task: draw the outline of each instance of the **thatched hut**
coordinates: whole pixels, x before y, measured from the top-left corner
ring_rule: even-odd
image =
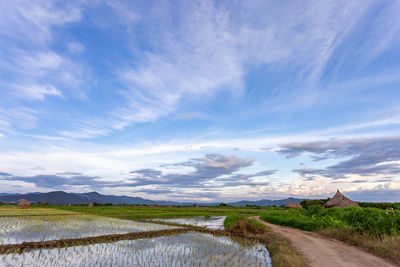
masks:
[[[29,208],[29,207],[31,204],[28,200],[24,199],[20,199],[18,204],[18,208],[22,209],[26,209]]]
[[[336,207],[345,207],[354,206],[358,207],[359,206],[357,203],[346,197],[338,190],[337,191],[337,192],[330,200],[326,202],[324,206],[327,208]]]
[[[300,203],[296,202],[291,202],[291,200],[288,204],[287,202],[286,208],[302,208],[302,205]]]
[[[89,209],[90,208],[93,208],[94,204],[93,206],[93,203],[92,203],[88,204]]]

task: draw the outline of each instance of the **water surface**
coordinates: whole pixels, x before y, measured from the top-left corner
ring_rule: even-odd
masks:
[[[217,230],[223,230],[224,228],[224,221],[226,217],[227,216],[213,216],[207,219],[203,217],[187,218],[183,218],[163,219],[152,219],[155,221],[160,221],[164,222],[181,224],[197,226],[204,227],[208,229]]]
[[[133,232],[139,232],[170,229],[178,228],[171,226],[150,223],[138,222],[127,220],[91,215],[62,215],[60,216],[43,216],[9,217],[0,217],[0,244],[16,244],[24,242],[43,241],[63,239],[81,238],[85,237],[115,234],[123,234]]]
[[[233,239],[229,237],[217,237],[207,234],[192,232],[188,233],[154,238],[122,241],[64,248],[34,250],[20,254],[12,254],[0,255],[0,266],[66,266],[70,267],[79,266],[165,266],[251,266],[271,266],[271,261],[267,250],[265,246],[256,241],[252,241],[245,239]]]

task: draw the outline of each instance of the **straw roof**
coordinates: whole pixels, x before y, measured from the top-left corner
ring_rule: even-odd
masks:
[[[302,205],[300,203],[296,202],[290,202],[285,206],[288,208],[302,208]]]
[[[346,197],[338,190],[337,191],[337,192],[330,200],[326,202],[324,206],[327,208],[334,207],[345,207],[354,206],[358,207],[359,206],[357,203]]]
[[[31,204],[28,200],[24,199],[20,199],[19,201],[18,208],[23,209],[29,208],[30,204]]]

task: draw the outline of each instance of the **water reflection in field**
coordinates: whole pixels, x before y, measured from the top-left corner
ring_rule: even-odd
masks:
[[[104,217],[92,215],[62,215],[58,216],[31,216],[9,217],[0,217],[0,245],[5,244],[13,244],[31,241],[42,241],[62,239],[71,239],[93,236],[116,234],[121,234],[133,232],[153,231],[157,230],[172,229],[176,227],[151,223],[135,222],[135,221]]]
[[[52,249],[34,250],[20,254],[12,254],[0,255],[0,265],[3,266],[153,266],[271,266],[271,261],[267,250],[265,246],[255,241],[244,239],[234,239],[227,237],[216,237],[211,235],[194,232],[187,232],[189,233],[154,238],[134,240],[127,240],[110,243],[103,243],[90,245]]]
[[[188,218],[183,218],[163,219],[154,219],[155,221],[159,221],[171,223],[183,224],[197,226],[204,227],[208,229],[217,230],[223,230],[224,228],[224,221],[226,217],[227,216],[213,216],[209,218],[202,217]]]

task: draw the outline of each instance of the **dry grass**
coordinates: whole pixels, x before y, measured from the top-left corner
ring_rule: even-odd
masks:
[[[290,241],[273,232],[272,229],[254,220],[245,219],[239,221],[228,229],[232,234],[257,239],[266,244],[270,254],[273,266],[282,267],[303,267],[308,266],[305,260],[291,245]]]
[[[350,228],[340,227],[342,228],[329,228],[317,231],[318,233],[344,242],[350,245],[357,246],[377,256],[385,258],[397,265],[400,266],[400,236],[391,236],[375,237],[365,234],[358,233]]]

